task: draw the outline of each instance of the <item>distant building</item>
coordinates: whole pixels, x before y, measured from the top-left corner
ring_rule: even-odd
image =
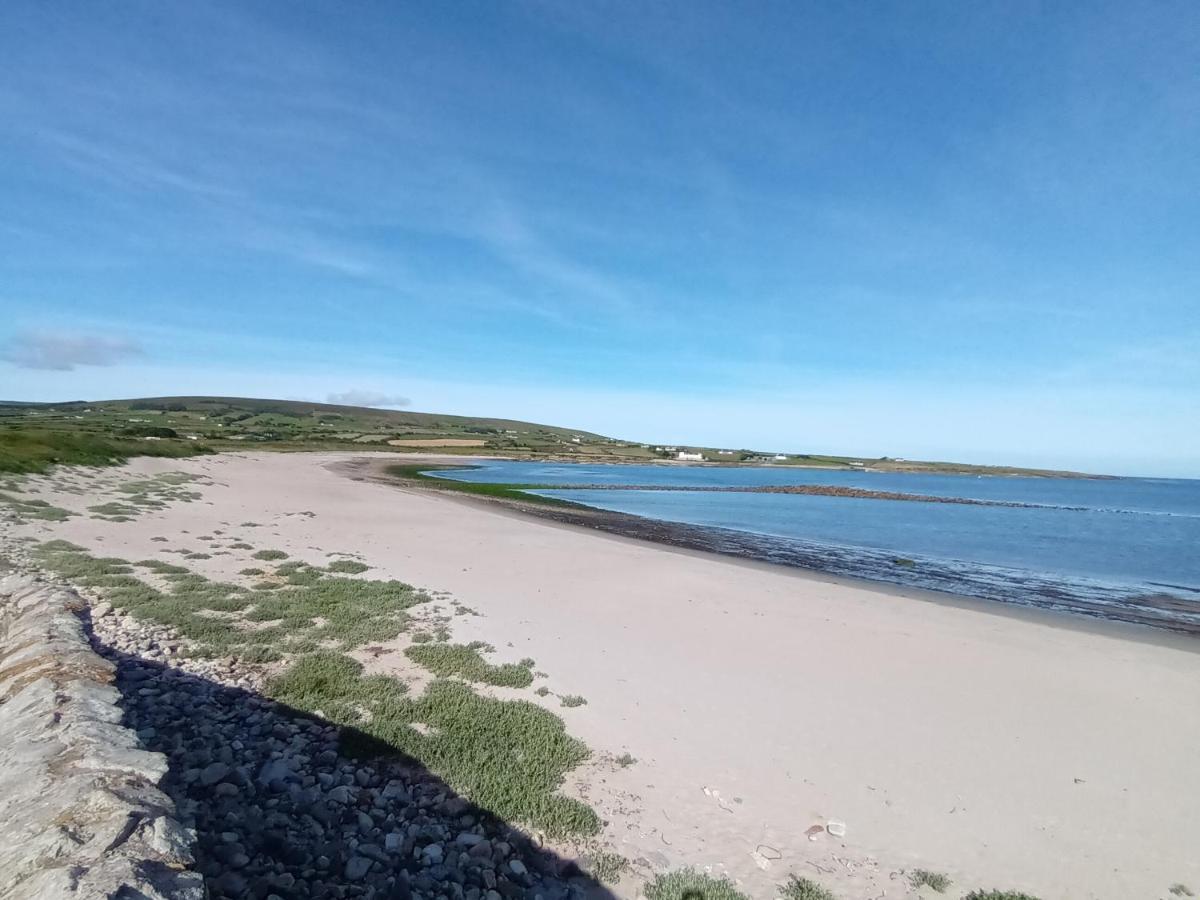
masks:
[[[777,454],[772,458],[777,461],[785,461],[789,458],[783,454]]]
[[[721,455],[732,455],[734,451],[730,450],[718,450],[718,454]]]
[[[861,468],[865,468],[865,463],[858,461],[853,461],[849,462],[850,467]]]
[[[704,458],[702,453],[696,452],[679,451],[677,455],[677,459],[684,461],[703,461]]]

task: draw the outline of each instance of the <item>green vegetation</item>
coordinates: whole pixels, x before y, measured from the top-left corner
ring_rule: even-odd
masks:
[[[836,900],[835,896],[830,890],[806,877],[791,875],[787,883],[781,887],[780,893],[783,900]]]
[[[244,655],[251,652],[261,657],[265,650],[250,650],[255,647],[290,653],[296,645],[348,649],[370,642],[394,638],[407,627],[407,609],[428,599],[426,595],[403,583],[322,576],[319,571],[306,569],[292,573],[305,583],[271,584],[272,590],[247,589],[238,585],[212,581],[179,566],[147,560],[137,564],[161,577],[167,586],[162,590],[132,576],[134,569],[124,560],[95,558],[66,542],[48,542],[35,550],[46,567],[78,585],[100,591],[113,605],[141,619],[175,628],[181,635],[195,642],[200,655]]]
[[[478,483],[436,477],[426,474],[433,471],[460,469],[464,467],[427,465],[388,465],[385,472],[396,478],[419,483],[423,486],[441,491],[560,507],[579,508],[579,504],[526,492],[533,489],[552,487],[547,485]]]
[[[416,644],[404,650],[408,657],[439,677],[449,677],[456,676],[472,682],[519,688],[527,687],[532,683],[533,677],[529,667],[519,664],[491,665],[484,660],[480,652],[482,647],[478,645],[444,644]]]
[[[560,698],[560,706],[565,707],[572,708],[586,705],[587,701],[584,697],[577,695],[562,695]]]
[[[266,549],[255,552],[252,557],[259,560],[268,561],[282,560],[288,558],[288,554],[283,551],[272,549]]]
[[[211,452],[207,447],[192,441],[150,441],[98,434],[84,429],[79,422],[55,418],[53,430],[47,417],[38,417],[35,428],[25,419],[14,421],[16,413],[24,407],[4,407],[0,422],[0,472],[43,473],[55,464],[93,466],[118,465],[135,456],[182,457]]]
[[[1174,883],[1169,889],[1170,893],[1176,896],[1183,896],[1190,897],[1194,896],[1193,892],[1183,883]]]
[[[924,886],[928,886],[939,893],[945,893],[953,882],[946,874],[923,869],[916,869],[911,873],[910,880],[914,889],[919,889]]]
[[[356,560],[337,560],[328,564],[326,568],[328,572],[347,574],[360,574],[368,570],[370,567]]]
[[[749,900],[726,878],[716,878],[692,869],[684,869],[668,873],[661,873],[644,887],[643,892],[647,900]]]
[[[601,824],[593,811],[579,801],[556,793],[564,775],[587,757],[585,745],[566,734],[561,719],[531,703],[481,697],[460,681],[435,680],[421,697],[408,697],[405,685],[391,677],[362,675],[362,665],[348,656],[325,652],[301,657],[285,673],[268,684],[268,693],[279,701],[356,729],[362,734],[361,750],[366,753],[401,752],[419,760],[455,789],[502,818],[529,824],[555,836],[595,834]]]
[[[625,857],[617,853],[604,850],[598,850],[587,855],[587,867],[590,874],[599,882],[610,885],[618,883],[622,874],[630,868],[630,863]]]
[[[792,875],[789,880],[781,889],[781,894],[784,900],[835,900],[835,896],[830,890],[807,878]]]
[[[467,417],[278,400],[212,397],[167,397],[127,401],[73,402],[50,404],[0,403],[0,471],[41,472],[53,464],[111,465],[139,455],[177,457],[245,447],[283,451],[372,448],[401,453],[434,450],[442,454],[483,454],[520,459],[560,459],[593,462],[650,462],[677,458],[679,448],[697,452],[710,465],[761,464],[776,466],[997,475],[1063,476],[1076,473],[894,459],[887,457],[849,457],[809,454],[740,449],[654,447],[577,430],[512,420]]]
[[[962,900],[1039,900],[1041,899],[1022,892],[990,890],[988,891],[979,890],[975,890],[966,895]]]
[[[614,758],[614,763],[623,768],[629,767],[638,761],[630,753],[626,752]]]
[[[259,568],[251,567],[240,570],[239,574],[243,576],[261,576],[266,574],[264,570]]]
[[[21,519],[27,520],[32,519],[36,520],[60,522],[76,514],[68,510],[54,506],[43,500],[26,500],[6,494],[0,493],[0,503],[6,506]]]

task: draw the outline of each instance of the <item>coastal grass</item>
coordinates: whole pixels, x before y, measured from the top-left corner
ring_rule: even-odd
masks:
[[[628,859],[620,854],[605,850],[598,850],[593,853],[588,854],[587,867],[590,874],[598,881],[604,884],[612,885],[618,883],[622,874],[630,869],[630,864]]]
[[[144,456],[179,458],[214,452],[200,443],[189,441],[151,441],[104,436],[80,430],[66,431],[20,427],[0,429],[0,472],[25,473],[45,473],[54,465],[76,465],[97,467],[119,465],[133,457]]]
[[[346,560],[344,559],[331,562],[326,566],[326,570],[330,572],[346,574],[360,574],[371,568],[365,564],[355,560]]]
[[[565,775],[590,755],[586,745],[567,734],[561,718],[533,703],[482,697],[463,681],[441,675],[418,697],[409,696],[407,684],[393,676],[364,674],[362,665],[344,652],[394,637],[408,626],[408,609],[431,598],[406,583],[336,576],[299,562],[281,564],[286,581],[271,592],[213,580],[176,565],[146,559],[134,564],[116,557],[93,557],[75,544],[56,540],[41,544],[34,550],[44,567],[141,620],[169,627],[188,641],[187,655],[205,658],[230,656],[254,663],[272,663],[291,657],[293,662],[267,685],[267,693],[275,699],[349,729],[343,733],[344,751],[361,755],[405,755],[417,760],[475,803],[510,821],[524,822],[552,836],[589,836],[599,832],[600,820],[588,805],[559,793]],[[411,648],[436,651],[424,660],[433,671],[493,684],[526,687],[533,678],[527,665],[490,666],[480,654],[486,645],[434,644]],[[134,575],[141,569],[154,583]]]
[[[830,890],[808,878],[793,875],[789,877],[789,881],[782,887],[780,892],[784,900],[836,900],[835,896]]]
[[[253,554],[252,558],[264,561],[273,561],[287,559],[288,555],[286,552],[275,549],[264,549]]]
[[[714,877],[690,868],[657,874],[653,880],[644,886],[643,892],[647,900],[750,900],[741,892],[727,879]]]
[[[235,584],[213,581],[180,566],[145,559],[137,564],[163,580],[161,588],[134,576],[134,567],[122,559],[92,557],[75,545],[54,540],[43,544],[35,551],[45,566],[66,579],[101,592],[114,606],[144,620],[175,628],[182,636],[196,643],[197,655],[254,655],[261,658],[267,650],[285,649],[290,642],[307,641],[313,646],[349,650],[371,641],[387,640],[403,632],[408,625],[407,609],[426,600],[428,596],[399,581],[377,581],[325,576],[309,567],[291,573],[298,583],[270,584],[271,590],[248,588]]]
[[[46,501],[36,499],[28,500],[12,496],[8,494],[0,493],[0,504],[6,505],[19,519],[61,522],[77,514],[68,510],[54,506]]]
[[[1022,892],[1010,891],[988,890],[975,890],[964,896],[963,900],[1040,900],[1040,898]]]
[[[503,701],[478,695],[460,681],[436,679],[420,697],[409,697],[405,684],[389,676],[364,676],[361,663],[343,654],[320,652],[298,658],[289,669],[269,683],[266,690],[274,699],[358,731],[368,739],[359,748],[363,753],[398,752],[417,759],[472,801],[506,819],[527,823],[554,836],[592,835],[601,825],[594,811],[580,801],[556,793],[566,773],[587,758],[587,747],[567,734],[560,718],[527,701]]]
[[[485,660],[479,651],[486,647],[476,644],[464,645],[460,644],[426,643],[406,647],[405,655],[439,677],[458,677],[468,681],[506,687],[523,688],[532,684],[533,678],[530,665],[514,664],[492,665]]]
[[[583,697],[579,695],[562,695],[560,698],[560,705],[563,707],[572,708],[582,706],[587,704],[587,700]]]
[[[910,876],[910,881],[914,889],[919,889],[925,885],[940,893],[945,893],[953,882],[946,874],[924,869],[915,869]]]
[[[422,465],[404,465],[398,464],[385,467],[386,473],[398,478],[419,483],[423,486],[442,491],[505,500],[568,508],[584,508],[577,504],[551,497],[540,496],[527,491],[542,489],[552,489],[555,485],[478,483],[461,481],[429,475],[430,471],[470,468],[466,467]]]

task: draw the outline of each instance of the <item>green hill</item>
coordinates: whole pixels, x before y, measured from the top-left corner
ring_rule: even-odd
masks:
[[[587,431],[515,420],[345,406],[302,401],[200,396],[50,403],[0,402],[0,471],[39,471],[56,462],[94,464],[99,460],[119,461],[134,455],[182,456],[202,452],[253,448],[283,451],[333,449],[379,449],[397,453],[414,452],[607,462],[651,462],[677,458],[681,450],[710,463],[968,474],[1062,476],[1076,473],[916,460],[775,453],[751,450],[649,445],[607,437]]]

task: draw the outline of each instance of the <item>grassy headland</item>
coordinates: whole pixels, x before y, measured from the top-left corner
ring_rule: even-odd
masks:
[[[292,401],[219,397],[163,397],[125,400],[81,401],[47,404],[0,402],[0,437],[18,435],[7,452],[0,441],[0,471],[40,471],[55,462],[106,465],[137,455],[182,456],[213,450],[250,449],[281,451],[372,449],[398,453],[433,452],[443,455],[486,455],[517,459],[548,459],[599,463],[645,463],[677,461],[681,451],[692,455],[691,461],[723,465],[761,465],[831,469],[967,474],[1083,477],[1077,473],[879,457],[857,457],[799,453],[777,453],[753,449],[657,445],[613,438],[581,430],[506,419],[459,416]]]

